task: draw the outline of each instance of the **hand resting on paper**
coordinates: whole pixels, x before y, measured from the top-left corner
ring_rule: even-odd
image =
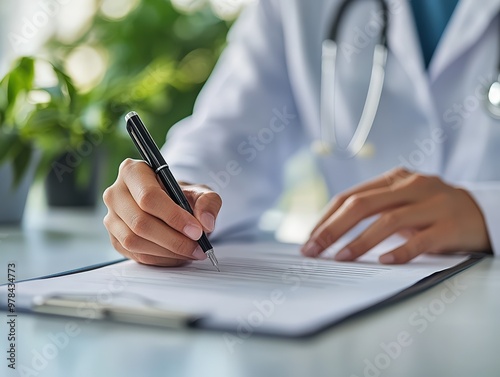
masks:
[[[470,194],[465,190],[447,184],[437,177],[422,175],[399,168],[389,172],[380,177],[351,189],[332,200],[325,213],[311,233],[310,240],[302,247],[302,254],[315,258],[361,221],[375,215],[380,215],[373,223],[335,256],[338,261],[353,261],[393,234],[399,233],[407,238],[407,243],[383,255],[379,259],[381,263],[390,264],[406,263],[423,252],[440,253],[462,251],[489,251],[491,246],[484,218],[480,209]]]

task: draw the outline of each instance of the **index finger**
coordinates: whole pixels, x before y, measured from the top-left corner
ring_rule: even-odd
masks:
[[[353,195],[350,200],[345,202],[342,207],[320,226],[313,234],[302,250],[304,254],[311,257],[315,257],[338,240],[361,221],[369,217],[391,208],[397,207],[412,201],[413,191],[408,188],[401,188],[393,191],[387,188],[379,188],[362,193]]]
[[[345,202],[351,196],[372,190],[391,186],[394,183],[408,177],[412,173],[403,168],[396,168],[374,179],[358,185],[333,198],[327,206],[327,211],[322,216],[310,233],[311,235],[315,233],[321,225],[327,221]]]

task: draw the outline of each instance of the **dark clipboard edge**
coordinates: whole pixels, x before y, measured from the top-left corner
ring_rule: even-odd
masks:
[[[467,260],[453,267],[433,273],[400,292],[364,309],[359,310],[311,331],[296,335],[289,335],[281,333],[264,332],[256,330],[252,335],[257,337],[305,340],[316,336],[323,332],[352,319],[360,317],[396,303],[410,298],[435,286],[449,278],[454,276],[463,271],[476,264],[487,256],[479,254],[471,254]],[[128,259],[121,259],[116,261],[106,262],[68,271],[31,279],[24,280],[19,282],[59,277],[92,270],[121,262]],[[203,324],[203,319],[193,322],[185,329],[203,330],[213,332],[227,332],[231,334],[237,334],[236,328],[231,327],[217,326],[211,327]],[[35,313],[29,309],[20,308],[16,310],[19,313],[32,314],[53,317],[61,317],[74,318],[71,317],[48,314]],[[145,326],[152,326],[147,324],[128,324],[130,325]],[[6,309],[0,305],[0,312]]]
[[[60,277],[66,276],[89,271],[97,269],[122,262],[127,260],[126,258],[122,258],[117,260],[99,263],[87,266],[61,272],[27,279],[16,281],[15,280],[15,284],[31,281],[38,280]],[[7,282],[8,283],[0,284],[0,287],[11,284]],[[0,308],[1,311],[1,305]]]
[[[316,336],[323,332],[352,319],[360,317],[396,303],[406,300],[439,284],[476,264],[488,256],[480,254],[470,254],[468,259],[461,263],[453,267],[436,272],[420,280],[411,286],[384,300],[324,325],[317,328],[309,332],[297,335],[278,334],[270,332],[259,332],[258,328],[251,336],[267,337],[287,339],[308,339]],[[220,332],[223,331],[232,334],[237,334],[234,328],[219,326],[210,327],[208,326],[203,326],[202,321],[193,324],[193,327],[198,328],[203,330]]]

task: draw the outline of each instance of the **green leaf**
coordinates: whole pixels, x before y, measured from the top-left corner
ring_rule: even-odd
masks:
[[[34,59],[29,57],[24,57],[19,59],[16,66],[8,73],[2,81],[2,86],[7,85],[7,103],[4,110],[9,110],[14,107],[20,94],[24,92],[26,93],[33,89],[34,77],[35,74],[34,69]]]
[[[66,94],[69,98],[71,105],[76,98],[78,96],[75,88],[70,77],[63,72],[57,65],[53,64],[52,65],[53,69],[56,74],[59,81],[59,86],[65,89]]]
[[[10,132],[0,132],[0,164],[1,164],[7,160],[10,152],[17,141],[18,141],[19,137],[16,133]]]
[[[17,65],[8,75],[8,99],[9,103],[15,100],[18,94],[22,91],[28,91],[33,88],[34,76],[35,75],[34,68],[34,59],[29,57],[22,57],[19,61]]]
[[[14,174],[14,179],[13,186],[16,187],[19,185],[29,166],[31,160],[32,152],[32,148],[28,146],[26,148],[22,148],[20,152],[15,156],[13,160]]]
[[[34,62],[34,58],[30,57],[21,57],[17,70],[23,82],[21,87],[25,90],[30,90],[33,86],[35,75]]]
[[[22,88],[22,83],[20,78],[17,72],[12,72],[9,77],[8,79],[7,86],[7,108],[9,108],[13,107],[14,103],[15,103],[16,99]]]

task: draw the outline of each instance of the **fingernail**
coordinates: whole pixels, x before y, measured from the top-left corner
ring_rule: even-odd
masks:
[[[352,255],[351,251],[348,248],[344,248],[335,255],[334,259],[337,261],[348,261],[352,260]]]
[[[310,257],[316,257],[321,251],[321,247],[314,241],[309,241],[303,246],[302,251],[302,253],[307,256]]]
[[[195,240],[195,241],[201,238],[202,233],[202,229],[199,227],[192,225],[188,225],[184,227],[183,231],[185,235],[186,235],[193,240]]]
[[[395,261],[395,257],[391,254],[385,254],[381,256],[380,255],[379,261],[384,264],[393,264]]]
[[[203,260],[207,259],[207,258],[206,254],[205,254],[200,246],[198,246],[194,251],[192,254],[193,257],[198,260]]]
[[[201,214],[201,222],[204,227],[210,232],[211,232],[214,230],[215,226],[215,217],[211,214],[207,212],[205,212]]]

